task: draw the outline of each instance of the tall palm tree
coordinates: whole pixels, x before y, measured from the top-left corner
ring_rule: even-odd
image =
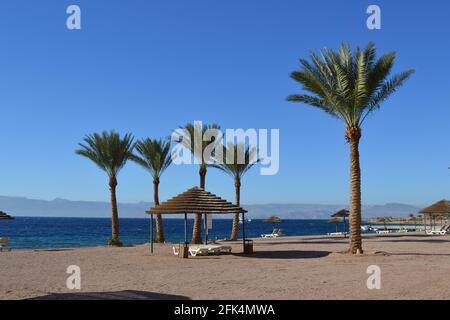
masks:
[[[222,162],[217,162],[211,166],[216,168],[230,175],[234,180],[236,201],[236,205],[240,207],[240,193],[242,177],[260,160],[256,157],[257,151],[256,147],[251,147],[241,142],[236,144],[228,142],[223,152],[224,158]],[[237,240],[239,228],[239,213],[235,213],[233,218],[232,229],[230,240]],[[227,160],[227,154],[233,155],[233,158]]]
[[[181,141],[182,145],[192,153],[197,159],[199,163],[200,188],[205,189],[205,181],[208,163],[212,160],[212,157],[208,158],[203,155],[206,147],[212,143],[217,144],[221,141],[204,141],[203,138],[207,130],[211,129],[220,130],[220,126],[216,124],[207,125],[198,123],[193,124],[188,124],[181,128],[185,133]],[[193,230],[192,243],[197,244],[201,243],[201,224],[202,218],[201,214],[195,214]]]
[[[112,219],[112,237],[110,241],[110,245],[115,245],[120,246],[121,244],[119,236],[119,224],[117,202],[116,196],[117,176],[119,172],[130,158],[132,158],[132,154],[134,147],[133,136],[128,132],[122,139],[116,131],[109,131],[111,132],[94,133],[85,136],[84,140],[85,144],[79,143],[80,149],[76,150],[76,153],[89,159],[94,162],[97,166],[108,174],[109,180],[109,187],[111,195]]]
[[[153,178],[153,197],[155,205],[159,205],[159,188],[160,178],[163,172],[169,167],[172,162],[170,151],[170,141],[166,139],[167,140],[158,139],[160,140],[154,140],[147,138],[148,139],[139,140],[136,145],[137,154],[131,159],[150,172]],[[164,236],[163,223],[161,214],[156,214],[156,226],[157,242],[164,243]]]
[[[361,237],[361,180],[359,154],[359,144],[362,134],[361,127],[367,116],[371,114],[414,73],[413,69],[398,74],[389,78],[396,58],[396,52],[387,53],[376,60],[376,49],[374,44],[370,43],[365,49],[357,48],[353,53],[348,45],[342,45],[337,52],[327,49],[321,50],[321,57],[313,53],[310,54],[311,62],[303,59],[300,60],[301,69],[291,73],[291,78],[301,84],[304,90],[309,91],[312,95],[298,94],[288,96],[288,101],[304,103],[321,109],[331,115],[342,120],[346,126],[346,139],[350,147],[350,254],[363,253]]]

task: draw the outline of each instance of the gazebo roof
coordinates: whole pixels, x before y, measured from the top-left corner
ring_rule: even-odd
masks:
[[[343,209],[337,212],[330,216],[333,218],[335,218],[348,217],[349,215],[349,211],[345,209]]]
[[[425,214],[428,215],[437,215],[450,214],[450,201],[445,199],[444,199],[426,208],[422,209],[419,213]]]
[[[247,211],[217,196],[198,187],[194,187],[154,207],[147,211],[148,214],[152,213],[169,214],[195,213],[210,214],[235,213],[245,213]]]
[[[9,215],[1,211],[0,212],[0,220],[10,220],[14,218]]]

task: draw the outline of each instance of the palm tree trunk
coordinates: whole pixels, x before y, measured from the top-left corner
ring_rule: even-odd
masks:
[[[160,243],[164,243],[165,240],[164,237],[163,222],[161,214],[157,213],[159,214],[156,214],[156,241]],[[155,206],[160,204],[159,203],[159,182],[160,182],[158,177],[155,177],[153,181],[153,194],[154,202]]]
[[[112,218],[112,243],[119,243],[119,228],[118,209],[117,204],[116,193],[117,181],[115,177],[111,177],[109,181],[109,185],[111,194]]]
[[[196,213],[198,214],[195,214],[193,230],[192,244],[200,244],[202,243],[201,236],[201,232],[202,214],[200,213]],[[200,188],[204,190],[205,188],[205,179],[207,171],[206,165],[202,164],[200,167],[199,173],[200,177]]]
[[[361,234],[361,174],[359,156],[359,143],[361,136],[361,129],[358,127],[348,127],[346,131],[346,137],[350,146],[350,231],[349,229],[350,237],[350,248],[349,250],[350,254],[363,254]]]
[[[235,241],[238,237],[239,227],[239,213],[234,213],[233,221],[232,226],[232,231],[230,239],[231,240]],[[241,183],[239,178],[236,178],[235,181],[236,202],[236,206],[240,206],[240,191]]]

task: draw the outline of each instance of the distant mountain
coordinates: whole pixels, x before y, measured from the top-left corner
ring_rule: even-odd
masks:
[[[328,219],[332,213],[336,212],[342,209],[348,209],[348,206],[342,205],[331,205],[309,204],[265,204],[263,205],[249,205],[244,207],[249,211],[249,215],[256,218],[266,217],[271,215],[275,215],[285,219]],[[406,216],[410,214],[415,214],[419,212],[421,208],[420,207],[404,204],[391,203],[383,205],[363,206],[362,211],[363,218],[380,217],[391,216],[395,217]]]
[[[111,217],[111,207],[109,202],[77,201],[72,201],[58,198],[51,201],[30,199],[22,197],[10,197],[0,196],[0,209],[13,216],[32,216],[55,217]],[[141,202],[137,203],[118,203],[119,212],[121,217],[144,217],[146,212],[153,204],[149,202]]]
[[[0,196],[0,209],[13,216],[32,216],[55,217],[111,217],[110,202],[77,201],[73,201],[62,199],[55,199],[51,201],[30,199],[23,197],[12,197]],[[299,204],[262,204],[260,205],[243,205],[249,212],[247,216],[254,219],[267,217],[271,215],[275,215],[285,219],[325,219],[329,218],[330,214],[346,207],[341,205]],[[417,213],[421,208],[412,205],[393,203],[383,205],[363,206],[363,218],[387,216],[399,217]],[[145,211],[154,204],[150,202],[140,202],[138,203],[119,203],[119,213],[121,218],[134,218],[145,217]],[[228,215],[222,215],[219,217],[231,217]]]

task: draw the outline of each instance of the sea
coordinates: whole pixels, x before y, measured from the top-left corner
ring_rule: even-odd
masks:
[[[92,247],[106,245],[111,235],[111,218],[77,218],[37,217],[15,217],[15,220],[6,220],[0,221],[0,237],[10,237],[9,247],[19,249],[38,249],[61,248]],[[281,228],[285,236],[323,235],[327,233],[336,231],[336,225],[328,223],[327,220],[284,220],[278,223],[273,223],[254,219],[245,223],[246,237],[258,237],[262,234],[271,233],[274,228]],[[150,242],[150,218],[121,218],[120,223],[120,239],[126,245],[136,245]],[[164,229],[166,242],[173,243],[179,243],[184,241],[184,219],[164,219]],[[209,240],[224,239],[230,236],[232,224],[232,219],[213,219],[212,228],[208,233]],[[192,235],[193,219],[188,219],[188,240]],[[343,230],[343,225],[339,224],[339,231]]]

